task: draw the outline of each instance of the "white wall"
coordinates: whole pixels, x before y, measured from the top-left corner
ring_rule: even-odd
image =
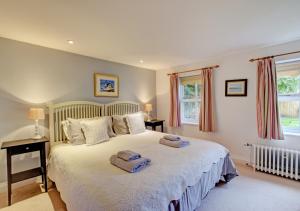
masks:
[[[299,50],[300,48],[300,41],[297,41],[289,43],[231,54],[201,62],[189,65],[174,68],[171,70],[166,70],[158,71],[156,76],[157,96],[157,112],[158,118],[167,119],[166,123],[168,126],[169,110],[169,82],[166,73],[171,72],[218,64],[221,66],[214,73],[214,82],[216,109],[217,132],[213,133],[203,133],[198,130],[198,125],[184,125],[180,128],[174,129],[168,127],[169,132],[186,136],[197,137],[215,141],[224,145],[230,150],[234,158],[244,160],[249,160],[249,148],[244,146],[245,143],[255,143],[260,141],[257,135],[256,120],[256,63],[250,63],[248,59],[264,56]],[[243,79],[248,78],[248,97],[225,97],[225,80],[236,79]],[[281,144],[291,148],[296,147],[300,148],[300,136],[286,136],[284,141],[267,141],[271,144]],[[289,56],[289,58],[300,57],[299,53],[298,55]],[[287,57],[279,59],[286,59]]]
[[[28,44],[7,39],[0,38],[0,146],[3,141],[32,137],[34,129],[33,122],[27,119],[27,113],[29,108],[35,106],[44,106],[51,102],[55,103],[72,100],[84,100],[104,103],[117,100],[130,100],[135,102],[156,104],[156,84],[155,71],[135,67],[101,60],[65,52]],[[119,98],[108,98],[94,97],[93,73],[95,72],[115,74],[119,76],[120,84],[120,94]],[[27,153],[26,156],[16,156],[13,160],[13,170],[16,171],[26,170],[27,168],[37,166],[40,159],[31,153]],[[0,190],[2,184],[6,179],[6,154],[4,150],[0,150]],[[48,116],[45,120],[40,122],[44,127],[44,134],[47,134],[48,129]],[[156,112],[152,111],[155,117]]]

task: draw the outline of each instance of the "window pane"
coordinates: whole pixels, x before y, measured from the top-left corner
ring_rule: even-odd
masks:
[[[184,77],[180,79],[180,93],[181,113],[181,119],[183,123],[189,123],[198,124],[199,118],[199,112],[200,92],[200,88],[201,90],[199,76],[187,76],[189,77]]]
[[[277,73],[278,79],[277,78],[278,93],[280,95],[292,95],[299,94],[300,92],[300,71],[298,70],[291,70],[289,71],[278,71],[278,75]]]
[[[197,97],[199,97],[200,99],[201,94],[200,96],[201,90],[201,85],[199,84],[197,84],[197,91],[198,89],[197,93]]]
[[[281,119],[280,118],[282,126],[286,129],[299,129],[300,127],[300,115],[299,111],[300,105],[300,101],[279,101],[279,108]]]
[[[184,85],[184,94],[183,98],[186,99],[190,99],[195,98],[195,84],[188,84]]]
[[[182,105],[183,118],[183,122],[198,123],[199,115],[199,102],[183,102]]]

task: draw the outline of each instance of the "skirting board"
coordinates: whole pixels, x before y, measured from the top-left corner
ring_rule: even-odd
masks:
[[[235,163],[240,164],[246,164],[250,162],[249,160],[244,158],[245,157],[234,155],[235,154],[231,154],[231,157]]]

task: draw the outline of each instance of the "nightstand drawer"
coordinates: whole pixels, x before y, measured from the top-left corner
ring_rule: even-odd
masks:
[[[36,151],[40,150],[41,146],[41,143],[37,143],[37,144],[26,145],[22,145],[13,147],[10,149],[11,153],[11,155],[13,155],[25,153]]]

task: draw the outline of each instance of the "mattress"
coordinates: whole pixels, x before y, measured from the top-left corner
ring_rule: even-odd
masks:
[[[186,138],[191,142],[190,146],[183,148],[173,148],[157,143],[164,133],[148,131],[134,135],[123,135],[112,138],[107,142],[91,146],[62,144],[56,146],[51,149],[48,165],[48,175],[50,179],[54,181],[69,211],[88,211],[109,210],[116,211],[137,210],[141,211],[164,210],[177,209],[180,202],[184,202],[183,198],[191,187],[197,187],[207,172],[211,172],[215,167],[214,176],[206,189],[210,189],[213,183],[217,182],[226,172],[229,168],[223,169],[226,158],[231,161],[228,157],[229,151],[223,146],[213,142],[191,138]],[[110,156],[121,150],[127,149],[138,152],[143,156],[151,159],[151,165],[140,172],[131,174],[124,171],[110,164],[109,160]],[[216,164],[223,166],[221,172],[219,168],[215,168]],[[233,166],[230,166],[231,169],[235,170]],[[171,202],[175,206],[170,206]]]

